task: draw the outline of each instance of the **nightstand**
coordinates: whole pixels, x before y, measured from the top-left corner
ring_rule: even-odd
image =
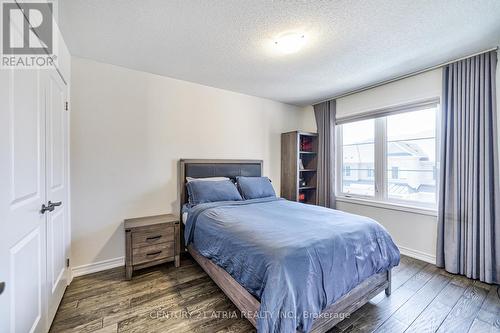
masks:
[[[171,214],[128,219],[124,220],[125,236],[125,244],[126,254],[125,258],[126,278],[130,280],[134,271],[143,268],[174,261],[176,267],[180,267],[180,231],[179,218]]]

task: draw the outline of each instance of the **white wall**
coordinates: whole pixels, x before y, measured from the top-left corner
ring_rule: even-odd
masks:
[[[374,110],[416,102],[432,98],[441,97],[442,83],[442,69],[437,69],[395,82],[337,99],[337,110],[336,117],[339,118],[365,113]]]
[[[126,218],[173,212],[177,214],[177,163],[180,158],[264,159],[264,173],[272,179],[276,191],[280,189],[280,133],[298,129],[302,118],[302,109],[281,103],[186,82],[78,58],[73,58],[72,67],[71,145],[72,219],[72,267],[124,257],[124,234],[122,221]]]
[[[306,131],[315,132],[317,131],[317,127],[314,115],[314,111],[312,106],[305,106],[307,107],[303,107],[303,113],[302,111],[300,122],[301,120],[301,128]]]
[[[402,253],[423,260],[434,263],[435,259],[437,228],[437,218],[433,216],[388,209],[358,204],[343,202],[338,201],[336,208],[351,213],[367,216],[374,219],[383,225],[389,232]]]

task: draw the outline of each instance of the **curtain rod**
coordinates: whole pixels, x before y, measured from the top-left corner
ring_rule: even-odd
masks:
[[[327,101],[336,99],[344,97],[367,90],[387,84],[395,82],[414,76],[430,71],[437,69],[455,62],[459,61],[479,55],[485,53],[492,51],[498,50],[499,46],[488,49],[469,55],[459,58],[452,60],[420,70],[406,74],[372,84],[334,96],[324,100],[314,103],[313,105],[319,104]]]

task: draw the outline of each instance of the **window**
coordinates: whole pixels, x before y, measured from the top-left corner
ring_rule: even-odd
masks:
[[[342,125],[342,166],[343,170],[342,185],[342,192],[349,194],[353,194],[367,196],[373,196],[375,192],[375,184],[373,176],[374,164],[374,119],[350,123]]]
[[[436,108],[393,115],[386,117],[387,135],[387,163],[388,169],[392,171],[394,167],[399,170],[399,177],[388,180],[387,189],[387,194],[389,199],[428,203],[433,204],[436,200],[436,180],[434,176],[434,171],[436,164]]]
[[[394,166],[393,166],[391,170],[391,178],[394,179],[398,179],[399,172],[399,168]]]
[[[339,186],[337,190],[340,196],[364,197],[373,200],[420,206],[435,207],[436,203],[437,176],[437,130],[438,104],[428,104],[417,109],[413,107],[397,109],[397,113],[379,115],[372,119],[348,122],[338,126],[337,142],[339,149],[339,177]]]

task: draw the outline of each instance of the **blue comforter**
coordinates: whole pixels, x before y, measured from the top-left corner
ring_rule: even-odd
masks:
[[[264,198],[235,202],[219,202],[202,204],[189,208],[185,231],[186,245],[192,244],[200,254],[210,259],[226,271],[262,303],[256,319],[258,332],[278,332],[289,333],[297,330],[307,332],[311,329],[314,318],[330,305],[365,279],[399,264],[400,254],[387,231],[375,221],[369,218],[317,206],[308,205],[275,198]]]

